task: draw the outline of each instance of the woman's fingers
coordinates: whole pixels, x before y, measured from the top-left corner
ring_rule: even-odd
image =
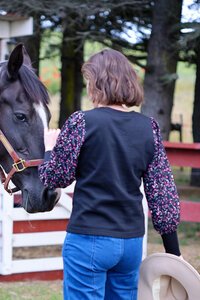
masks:
[[[44,132],[44,137],[45,151],[51,151],[55,145],[56,143],[56,141],[60,132],[60,129],[45,129]]]

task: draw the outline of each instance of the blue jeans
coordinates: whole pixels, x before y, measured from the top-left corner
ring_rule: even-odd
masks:
[[[142,237],[125,239],[108,237],[67,233],[64,243],[63,248],[64,276],[64,300],[137,300],[137,290],[139,269],[142,257]]]

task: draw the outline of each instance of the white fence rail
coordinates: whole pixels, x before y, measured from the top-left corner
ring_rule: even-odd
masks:
[[[4,275],[20,273],[41,271],[58,270],[62,270],[62,261],[61,257],[56,257],[33,259],[13,259],[13,248],[20,247],[34,247],[50,245],[62,245],[65,235],[65,231],[36,232],[26,233],[13,233],[13,224],[17,221],[27,221],[29,222],[39,220],[52,220],[69,219],[72,207],[72,198],[66,194],[69,193],[73,193],[73,185],[62,191],[62,194],[60,199],[53,211],[49,212],[33,214],[29,214],[22,208],[14,208],[14,197],[5,192],[1,185],[0,190],[0,261],[0,274]]]
[[[72,199],[67,193],[73,193],[74,185],[72,185],[62,191],[61,197],[55,208],[50,212],[33,214],[29,214],[22,208],[14,208],[14,198],[4,191],[2,186],[0,186],[0,274],[3,275],[32,272],[62,270],[63,266],[61,257],[57,257],[26,259],[13,259],[13,249],[20,247],[37,247],[51,245],[62,245],[65,235],[65,231],[56,231],[23,233],[13,233],[13,228],[14,222],[21,221],[27,221],[29,222],[38,220],[54,220],[69,219],[72,207]],[[147,233],[144,238],[143,247],[143,259],[146,255],[147,249]],[[148,209],[144,198],[143,204],[144,204],[145,219],[146,233],[147,231],[147,215]]]

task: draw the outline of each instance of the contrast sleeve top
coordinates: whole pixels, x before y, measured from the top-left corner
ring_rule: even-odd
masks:
[[[151,212],[154,226],[156,230],[162,234],[171,232],[175,231],[179,222],[179,213],[180,209],[179,200],[176,187],[170,166],[166,154],[162,141],[159,127],[156,121],[152,118],[152,125],[154,137],[154,141],[155,149],[153,159],[144,175],[144,188],[149,208]]]
[[[145,117],[145,121],[134,112],[133,117],[137,119],[137,125],[139,121],[148,123],[151,128],[153,145],[152,153],[150,153],[142,171],[138,170],[138,166],[134,165],[135,171],[133,177],[138,186],[139,182],[137,176],[143,178],[144,184],[144,189],[148,204],[152,217],[153,224],[155,228],[162,236],[165,248],[167,252],[178,255],[180,254],[176,232],[177,227],[179,223],[180,213],[180,208],[179,199],[171,170],[162,141],[158,124],[154,119]],[[52,189],[59,188],[64,188],[71,184],[75,179],[78,182],[82,180],[82,186],[78,185],[77,190],[83,189],[83,185],[89,182],[81,177],[82,156],[82,152],[86,151],[86,145],[91,143],[91,136],[94,136],[95,131],[90,129],[88,124],[90,124],[89,117],[91,113],[78,111],[71,115],[64,125],[58,138],[56,145],[52,151],[45,154],[45,161],[39,168],[39,176],[44,185]],[[112,108],[109,113],[113,122],[111,128],[118,125],[119,112],[116,113]],[[81,229],[82,225],[80,220],[80,226],[76,228],[74,224],[71,225],[72,232],[83,233]],[[108,111],[97,109],[102,112],[101,120],[105,116],[104,124],[108,122]],[[77,212],[79,208],[75,204],[74,215],[78,215],[76,222],[79,222],[81,214]],[[92,149],[97,149],[97,130],[95,143],[89,149],[92,157]],[[123,122],[122,124],[129,122],[123,114],[131,114],[125,112],[120,115]],[[99,234],[105,234],[112,235],[111,231],[103,231],[99,230]],[[75,191],[75,197],[74,202],[79,201],[79,193]],[[79,202],[79,206],[83,206],[84,196]],[[97,185],[94,181],[90,187]],[[125,154],[121,150],[120,157]],[[121,175],[117,174],[122,183]],[[135,195],[139,195],[139,192],[134,191]],[[147,140],[143,145],[148,146]],[[87,234],[96,232],[91,230]],[[128,182],[125,188],[130,187]],[[140,143],[136,143],[136,149]],[[135,198],[139,202],[139,196]],[[101,164],[107,160],[103,159]],[[73,211],[72,213],[72,223],[73,223]],[[91,158],[88,153],[88,160]],[[91,131],[91,135],[86,133]],[[129,137],[125,137],[127,142]],[[88,173],[84,173],[85,178]],[[124,235],[124,237],[129,237],[129,235]],[[138,147],[138,153],[141,153]],[[87,156],[83,155],[84,159]],[[96,121],[98,124],[98,117]],[[108,159],[111,161],[112,157]],[[98,163],[96,165],[98,170]],[[120,218],[120,214],[117,216]]]
[[[85,123],[84,116],[83,112],[79,111],[71,115],[64,125],[59,136],[55,148],[50,152],[46,152],[45,157],[45,161],[39,168],[40,179],[46,187],[47,186],[51,189],[60,188],[64,188],[70,185],[75,179],[76,169],[81,148],[84,141],[85,133]]]

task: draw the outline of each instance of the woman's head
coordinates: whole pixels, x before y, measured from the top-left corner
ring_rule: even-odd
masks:
[[[83,75],[87,82],[87,87],[89,96],[95,105],[101,104],[102,105],[111,105],[115,104],[120,105],[124,104],[128,107],[134,106],[138,106],[142,103],[143,99],[143,91],[138,81],[136,73],[126,57],[118,51],[111,49],[105,49],[94,55],[90,57],[88,61],[83,64],[82,71]]]

